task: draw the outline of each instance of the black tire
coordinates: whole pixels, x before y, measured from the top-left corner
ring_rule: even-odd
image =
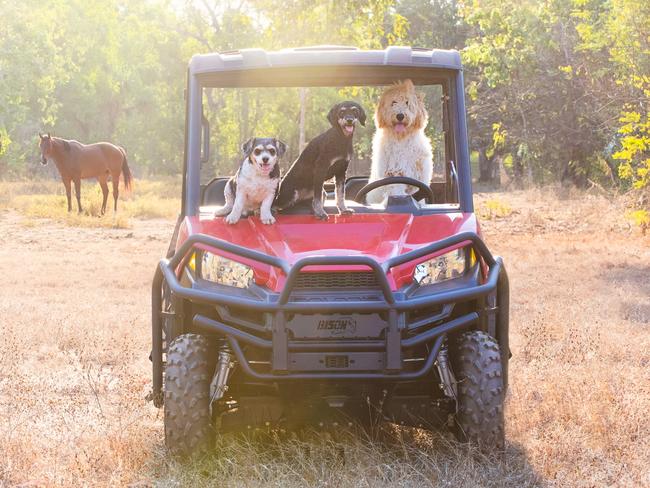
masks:
[[[195,334],[182,334],[172,341],[168,348],[165,372],[164,393],[164,422],[166,446],[173,455],[185,457],[194,454],[204,453],[212,447],[215,439],[215,433],[212,423],[209,405],[210,400],[209,396],[210,384],[215,366],[215,361],[207,337]]]
[[[458,389],[457,398],[458,405],[456,417],[456,436],[462,442],[475,443],[483,452],[502,451],[505,445],[504,422],[504,394],[501,357],[498,342],[487,333],[480,331],[471,331],[458,336],[451,359],[454,372],[456,376]]]

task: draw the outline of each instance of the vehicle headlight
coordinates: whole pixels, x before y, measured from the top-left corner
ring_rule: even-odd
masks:
[[[420,286],[438,283],[462,276],[474,264],[476,260],[473,249],[469,248],[460,248],[419,264],[415,268],[413,276],[415,282]]]
[[[189,263],[190,268],[195,268],[196,275],[205,280],[222,285],[243,288],[248,287],[253,278],[253,271],[250,267],[222,256],[207,252],[195,253]]]

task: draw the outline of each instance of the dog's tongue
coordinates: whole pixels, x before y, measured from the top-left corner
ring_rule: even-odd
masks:
[[[405,125],[401,123],[398,123],[394,125],[394,128],[395,132],[399,133],[403,133],[405,130]]]
[[[352,134],[354,130],[354,126],[345,126],[344,128],[345,130],[348,134]]]

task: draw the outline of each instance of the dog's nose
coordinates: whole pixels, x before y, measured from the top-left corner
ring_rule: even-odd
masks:
[[[268,156],[264,156],[262,159],[263,163],[266,163],[264,164],[268,163],[269,159],[269,157]]]
[[[396,117],[399,122],[400,120],[400,122],[404,120],[404,116],[405,117],[403,113],[398,113]]]
[[[352,117],[346,117],[345,120],[348,125],[352,125],[354,122],[354,118]]]

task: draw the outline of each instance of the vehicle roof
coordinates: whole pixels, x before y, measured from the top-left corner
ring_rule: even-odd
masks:
[[[317,85],[341,85],[350,84],[357,79],[366,84],[380,84],[389,83],[402,72],[421,73],[420,78],[431,78],[431,69],[457,71],[462,69],[459,52],[452,50],[427,49],[405,46],[392,46],[382,50],[364,50],[348,46],[313,46],[272,51],[260,49],[245,49],[225,52],[196,55],[192,57],[189,66],[189,74],[198,76],[206,85],[219,86],[277,86],[289,84],[299,78],[300,86]],[[338,77],[346,79],[338,83]],[[324,66],[332,69],[323,70]]]

